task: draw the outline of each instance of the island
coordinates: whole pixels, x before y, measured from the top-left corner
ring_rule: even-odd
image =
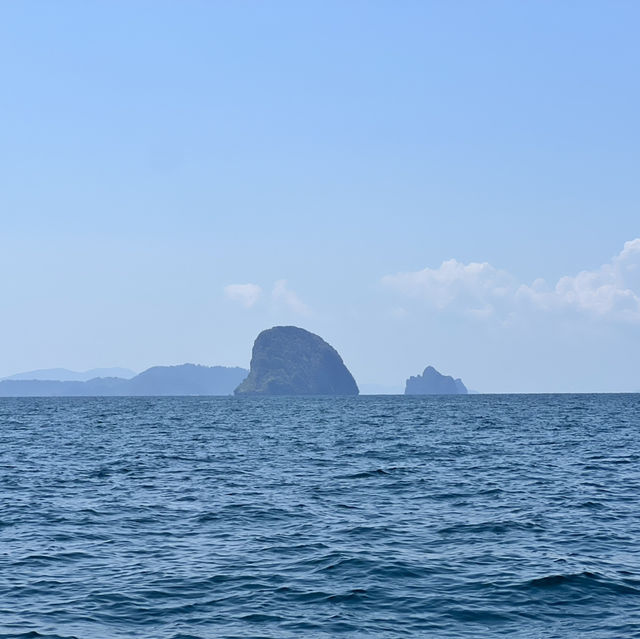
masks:
[[[405,395],[439,395],[468,394],[468,391],[461,379],[443,375],[431,366],[427,366],[422,375],[412,376],[406,380]]]
[[[0,381],[0,397],[49,396],[170,396],[193,395],[231,395],[236,387],[248,374],[247,370],[239,367],[205,366],[190,364],[173,366],[158,366],[150,368],[130,379],[114,377],[98,377],[85,381],[54,380],[34,379],[9,379]]]
[[[254,343],[249,375],[235,390],[236,396],[259,395],[358,395],[359,389],[354,379],[336,350],[319,336],[301,328],[293,326],[277,326],[260,332]]]

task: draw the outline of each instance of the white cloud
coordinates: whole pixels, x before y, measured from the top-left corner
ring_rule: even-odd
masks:
[[[518,291],[518,298],[530,301],[536,306],[545,310],[572,309],[589,313],[597,316],[636,321],[640,320],[640,238],[625,243],[623,250],[608,263],[593,271],[583,271],[574,276],[565,276],[560,278],[553,289],[548,288],[543,280],[538,280],[531,286],[521,286]]]
[[[239,303],[246,308],[249,308],[256,304],[262,294],[262,290],[261,287],[255,284],[248,283],[246,284],[232,284],[224,287],[225,295],[232,300]]]
[[[422,300],[439,310],[446,309],[463,312],[479,317],[490,316],[497,312],[508,314],[531,308],[546,312],[577,311],[604,318],[632,321],[640,321],[640,238],[625,243],[622,251],[597,270],[583,271],[574,276],[562,276],[552,288],[543,279],[537,279],[530,285],[517,285],[515,278],[508,273],[495,268],[487,263],[474,263],[464,264],[453,259],[444,262],[437,268],[385,276],[382,280],[383,284],[405,296]]]
[[[306,316],[311,315],[311,308],[301,300],[296,293],[287,286],[287,281],[283,279],[275,282],[271,294],[271,300],[275,308],[284,308],[297,314]],[[224,287],[224,292],[227,298],[240,304],[247,309],[253,307],[263,295],[263,289],[257,284],[248,283],[246,284],[231,284]]]
[[[426,268],[415,272],[408,272],[385,276],[382,281],[384,285],[408,297],[425,300],[440,311],[452,307],[478,315],[489,315],[514,292],[516,287],[513,279],[508,273],[497,269],[487,263],[472,263],[466,264],[451,259],[443,262],[437,269]]]
[[[290,310],[297,314],[307,316],[311,314],[311,309],[299,298],[295,292],[288,288],[286,280],[279,280],[275,282],[272,292],[272,299],[277,303],[283,304],[285,306]]]

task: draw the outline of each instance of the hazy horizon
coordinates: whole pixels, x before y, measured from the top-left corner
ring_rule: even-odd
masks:
[[[640,195],[637,178],[640,144],[637,28],[640,5],[633,3],[400,3],[277,2],[260,4],[191,2],[69,3],[5,3],[0,10],[0,49],[5,91],[2,120],[0,266],[4,274],[0,377],[37,369],[145,368],[186,363],[248,367],[253,341],[260,331],[275,325],[297,325],[316,333],[336,348],[359,384],[397,387],[429,365],[481,392],[640,392]]]

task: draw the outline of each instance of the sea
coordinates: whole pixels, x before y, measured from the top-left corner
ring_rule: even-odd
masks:
[[[486,395],[423,397],[385,396],[290,398],[183,397],[177,398],[20,398],[0,400],[0,637],[28,639],[399,638],[573,638],[624,639],[640,636],[640,394],[613,395]]]

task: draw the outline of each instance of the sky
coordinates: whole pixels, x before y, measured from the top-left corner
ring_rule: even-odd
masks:
[[[637,37],[640,3],[620,0],[351,1],[39,1],[0,3],[0,266],[3,275],[0,314],[0,376],[33,369],[123,366],[139,371],[158,364],[249,365],[253,339],[265,327],[293,324],[318,333],[338,350],[363,390],[402,391],[405,379],[431,365],[482,392],[553,392],[640,391],[640,48]]]

